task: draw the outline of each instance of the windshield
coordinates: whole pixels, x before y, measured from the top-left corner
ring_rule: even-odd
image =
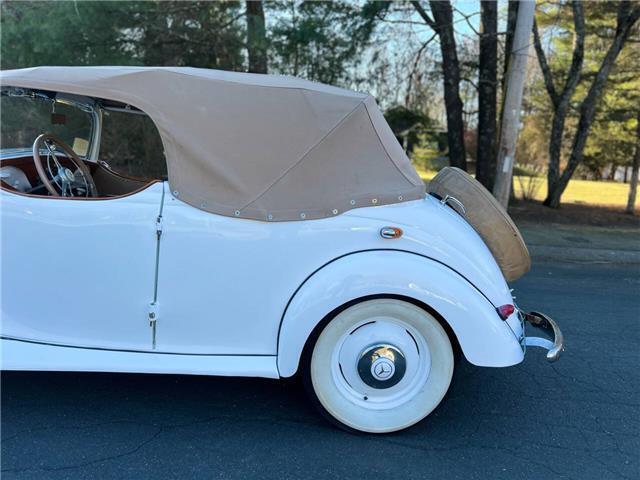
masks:
[[[36,137],[43,133],[51,133],[57,136],[70,146],[81,157],[87,157],[92,131],[92,115],[74,106],[39,97],[16,97],[1,95],[0,100],[0,146],[1,150],[31,148]]]

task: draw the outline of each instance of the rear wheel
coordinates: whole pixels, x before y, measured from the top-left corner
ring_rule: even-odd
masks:
[[[356,304],[342,311],[326,325],[318,337],[307,361],[306,382],[310,395],[323,414],[345,429],[374,433],[384,433],[402,430],[420,421],[436,408],[448,390],[454,370],[454,357],[450,340],[438,320],[424,310],[410,303],[396,299],[375,299]]]

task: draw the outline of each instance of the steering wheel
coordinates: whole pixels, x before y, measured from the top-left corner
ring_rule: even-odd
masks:
[[[37,137],[33,145],[33,159],[39,177],[45,187],[52,196],[63,197],[96,197],[98,193],[89,169],[85,162],[76,154],[70,146],[54,135],[49,133],[44,133]],[[77,167],[75,172],[61,164],[56,156],[58,151],[62,152],[70,162]],[[40,155],[41,150],[46,150],[46,170]],[[55,175],[52,169],[55,165]]]

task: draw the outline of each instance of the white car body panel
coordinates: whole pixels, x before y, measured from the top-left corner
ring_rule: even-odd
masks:
[[[58,346],[3,339],[0,344],[2,365],[4,370],[73,371],[142,373],[182,374],[279,378],[275,356],[206,356],[106,350]]]
[[[145,190],[129,196],[105,200],[70,200],[20,195],[5,191],[0,191],[2,236],[1,301],[2,336],[57,344],[115,349],[148,350],[151,342],[147,316],[154,285],[156,237],[155,223],[162,200],[163,183],[155,183]]]
[[[401,240],[392,245],[402,244],[402,249],[422,254],[443,263],[466,278],[481,291],[496,306],[512,303],[510,290],[493,256],[484,242],[474,229],[459,214],[428,194],[424,201],[416,201],[381,207],[358,209],[347,212],[345,216],[378,220],[387,225],[397,225],[405,231]],[[388,245],[389,241],[384,240],[384,244]]]
[[[512,299],[493,258],[473,229],[448,208],[430,199],[389,206],[365,208],[357,215],[348,213],[329,219],[300,222],[260,222],[215,215],[194,208],[168,194],[163,211],[163,226],[158,287],[159,313],[157,332],[157,350],[169,352],[207,354],[249,354],[274,355],[279,351],[277,339],[282,316],[290,299],[309,275],[338,257],[362,250],[389,249],[413,251],[458,268],[481,285],[494,300],[508,303]],[[366,214],[387,211],[387,217],[394,217],[408,208],[407,221],[412,214],[423,218],[422,223],[433,225],[433,230],[424,230],[398,222],[390,222],[406,229],[406,234],[399,240],[384,240],[378,231],[390,221],[367,218]],[[465,244],[465,254],[461,254],[459,244]]]
[[[523,360],[524,354],[517,337],[506,322],[499,318],[494,308],[480,292],[463,278],[440,263],[412,253],[380,250],[357,253],[343,257],[326,266],[311,277],[296,294],[286,311],[280,332],[278,362],[280,374],[286,378],[296,372],[303,348],[313,329],[330,312],[355,299],[376,295],[395,295],[420,301],[433,309],[445,319],[455,334],[468,361],[479,366],[501,367],[517,364]]]
[[[77,201],[27,197],[2,191],[2,294],[2,337],[56,345],[31,344],[18,349],[13,341],[9,355],[46,347],[52,356],[42,355],[10,361],[3,355],[3,368],[97,370],[102,356],[105,370],[173,373],[171,359],[184,358],[176,368],[218,375],[228,366],[231,375],[274,376],[276,354],[281,376],[294,374],[307,334],[338,305],[366,295],[395,294],[418,299],[438,311],[453,328],[468,359],[479,365],[513,365],[523,358],[517,338],[522,332],[517,321],[501,322],[494,307],[513,302],[509,289],[489,250],[473,229],[456,213],[432,198],[386,206],[361,208],[321,220],[270,223],[226,217],[196,209],[170,194],[165,182],[159,258],[155,345],[147,316],[153,295],[157,239],[155,222],[160,211],[163,185],[158,183],[137,194],[113,200]],[[391,240],[381,238],[380,228],[391,225],[404,229],[402,238]],[[323,292],[309,293],[318,282],[332,286],[330,299]],[[301,302],[310,295],[325,301]],[[313,304],[313,309],[304,314],[303,303]],[[67,316],[66,305],[73,305],[74,315]],[[64,347],[88,347],[94,350]]]

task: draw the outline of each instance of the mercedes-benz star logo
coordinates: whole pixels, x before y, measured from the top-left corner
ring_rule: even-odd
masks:
[[[371,370],[374,377],[379,380],[386,380],[393,376],[395,369],[395,367],[392,361],[386,358],[378,358],[373,364]]]
[[[385,377],[389,375],[391,371],[391,369],[388,365],[384,363],[380,363],[376,368],[376,375],[380,377]]]

